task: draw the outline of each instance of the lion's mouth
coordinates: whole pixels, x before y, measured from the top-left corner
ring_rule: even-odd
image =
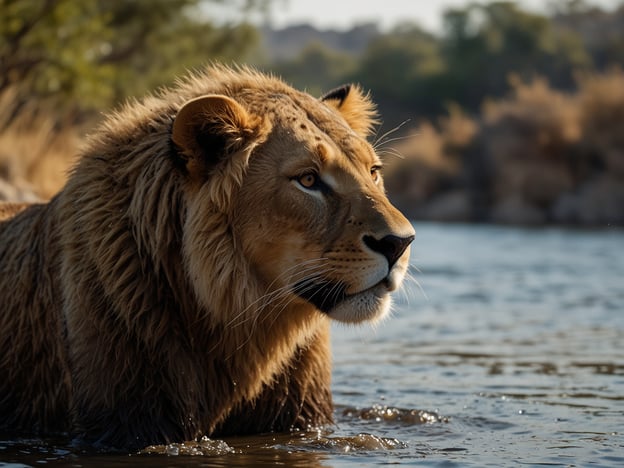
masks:
[[[346,293],[346,286],[344,283],[325,280],[319,281],[304,280],[295,285],[294,290],[298,296],[311,303],[323,312],[327,313],[329,312],[348,297]]]
[[[340,282],[325,280],[318,281],[306,280],[297,283],[294,288],[294,292],[303,299],[311,303],[324,313],[329,313],[337,306],[341,303],[350,298],[357,295],[376,288],[382,285],[387,285],[387,280],[386,278],[365,291],[361,291],[354,294],[346,294],[347,287],[344,283]]]

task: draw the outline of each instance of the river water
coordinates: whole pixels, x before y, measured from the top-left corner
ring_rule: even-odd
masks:
[[[602,230],[531,229],[417,223],[417,235],[412,252],[411,279],[396,297],[393,317],[376,327],[333,327],[334,381],[337,426],[326,431],[238,438],[154,447],[140,454],[96,453],[71,445],[67,440],[18,439],[0,438],[0,465],[17,466],[65,465],[70,466],[264,466],[339,467],[384,465],[453,466],[624,466],[624,231],[606,227]]]

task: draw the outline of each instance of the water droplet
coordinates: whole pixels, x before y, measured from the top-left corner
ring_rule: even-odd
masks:
[[[165,451],[166,454],[172,456],[178,456],[179,454],[179,447],[176,445],[170,444],[172,445],[167,445]]]
[[[522,415],[526,413],[527,412],[523,409],[520,409],[518,412],[518,414]]]

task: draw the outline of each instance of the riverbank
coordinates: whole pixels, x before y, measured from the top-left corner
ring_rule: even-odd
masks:
[[[550,88],[546,81],[538,79],[527,83],[514,79],[514,92],[506,99],[486,102],[479,116],[468,116],[456,107],[450,107],[448,115],[434,124],[424,122],[396,142],[391,134],[378,143],[380,153],[386,154],[386,185],[391,198],[411,219],[442,221],[472,221],[522,225],[557,224],[591,226],[624,225],[624,76],[623,71],[615,69],[606,74],[581,77],[577,93],[567,94]]]

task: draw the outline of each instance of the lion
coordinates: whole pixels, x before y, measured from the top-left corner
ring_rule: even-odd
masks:
[[[193,439],[321,427],[332,423],[330,320],[352,323],[376,322],[388,314],[391,298],[406,274],[414,227],[389,202],[384,192],[380,160],[367,140],[377,122],[373,101],[356,85],[345,85],[318,99],[290,87],[280,79],[249,68],[212,65],[141,101],[132,101],[107,118],[89,140],[62,190],[47,203],[15,208],[16,215],[0,223],[0,430],[42,434],[67,433],[93,446],[132,449]]]

